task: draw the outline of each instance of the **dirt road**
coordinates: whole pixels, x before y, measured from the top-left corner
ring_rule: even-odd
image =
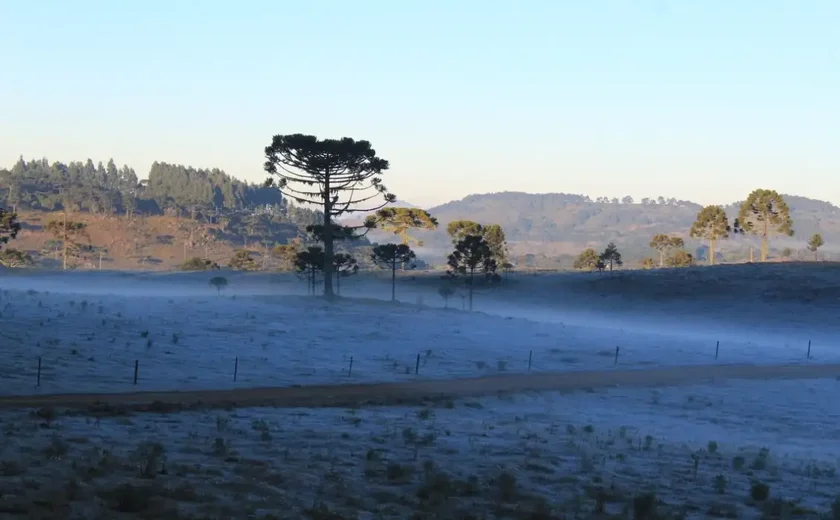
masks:
[[[568,391],[618,386],[635,387],[671,386],[729,379],[796,379],[837,378],[840,374],[840,365],[709,365],[674,367],[639,370],[627,370],[501,375],[480,378],[351,385],[331,385],[191,391],[177,391],[95,394],[65,394],[30,396],[0,396],[0,408],[59,407],[91,409],[112,407],[140,411],[173,411],[184,408],[209,407],[275,406],[282,407],[341,407],[371,405],[397,405],[452,398],[475,397],[503,392],[546,391]]]

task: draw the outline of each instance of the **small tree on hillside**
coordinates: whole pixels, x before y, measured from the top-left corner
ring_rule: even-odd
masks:
[[[824,245],[825,243],[821,234],[815,233],[809,240],[807,246],[808,250],[815,254],[815,261],[818,261],[818,249]]]
[[[409,264],[414,261],[416,255],[407,244],[382,244],[374,247],[372,251],[372,261],[378,266],[382,268],[391,270],[392,286],[392,301],[396,300],[395,294],[396,280],[396,271],[398,266]]]
[[[600,254],[600,259],[604,265],[609,267],[609,271],[612,272],[613,270],[613,266],[619,266],[623,265],[622,257],[616,246],[613,242],[610,242],[604,251]]]
[[[660,257],[658,266],[663,267],[667,256],[671,250],[684,247],[684,241],[679,237],[674,237],[664,234],[656,234],[653,238],[649,245],[653,249],[658,250]]]
[[[227,287],[228,283],[227,279],[223,277],[219,276],[218,277],[214,277],[210,279],[209,284],[212,287],[216,288],[218,294],[220,297],[221,290]]]
[[[16,238],[21,229],[21,225],[18,221],[16,213],[8,211],[1,207],[0,208],[0,248],[4,245],[8,244],[9,240]]]
[[[278,270],[283,271],[290,271],[294,270],[298,252],[300,251],[301,243],[300,239],[296,238],[285,244],[278,244],[273,247],[273,255],[278,259],[279,263]]]
[[[415,242],[417,246],[422,246],[422,241],[417,240],[409,236],[408,231],[414,229],[435,230],[438,225],[438,221],[424,210],[415,208],[393,207],[379,209],[374,215],[367,217],[365,226],[369,228],[378,227],[384,231],[390,232],[400,237],[402,245],[408,246],[410,241]]]
[[[742,204],[740,208],[738,219],[740,225],[744,231],[761,237],[761,262],[767,261],[769,237],[775,233],[793,237],[792,221],[790,217],[790,211],[782,196],[772,190],[759,189],[752,192]]]
[[[447,283],[438,288],[438,294],[444,299],[445,305],[445,309],[448,309],[448,304],[449,300],[455,293],[455,288],[451,284]]]
[[[333,225],[336,218],[349,213],[376,210],[397,199],[382,184],[380,175],[390,168],[388,161],[378,157],[369,141],[356,141],[350,138],[321,140],[311,135],[274,135],[271,145],[265,148],[266,160],[265,169],[273,177],[267,180],[266,185],[276,185],[286,197],[300,204],[311,204],[319,206],[323,212],[324,274],[324,294],[327,298],[334,296],[332,283],[334,248]],[[371,203],[376,198],[384,201],[380,204]]]
[[[668,265],[671,267],[689,267],[695,264],[694,256],[684,250],[678,249],[673,255],[668,258]]]
[[[357,273],[359,268],[357,260],[347,253],[336,253],[333,258],[333,264],[336,277],[336,294],[340,294],[340,281],[342,277],[347,277]]]
[[[653,258],[647,257],[642,260],[641,265],[642,269],[648,270],[653,269],[655,265],[655,261]]]
[[[81,240],[90,240],[85,223],[68,220],[65,212],[61,221],[57,220],[50,220],[45,227],[62,245],[62,268],[67,269],[68,265],[72,266],[76,265],[74,261],[80,259],[85,251],[89,248],[89,244],[84,244]]]
[[[598,253],[592,248],[588,248],[578,255],[573,264],[574,269],[585,270],[593,271],[597,270],[600,257]]]
[[[786,247],[781,250],[780,254],[782,259],[785,260],[789,260],[793,255],[793,251],[790,247]]]
[[[456,243],[454,252],[449,255],[448,262],[449,269],[448,275],[452,277],[463,277],[468,289],[469,310],[473,310],[473,295],[477,279],[481,278],[487,281],[498,281],[499,277],[496,273],[497,265],[490,246],[482,236],[467,235]]]
[[[316,280],[318,273],[323,272],[325,256],[322,248],[318,246],[310,246],[306,250],[298,252],[296,256],[295,269],[297,273],[308,281],[308,290],[310,294],[315,294]]]
[[[259,266],[255,260],[251,256],[251,252],[244,249],[240,249],[235,252],[229,263],[229,267],[235,270],[251,271],[255,271],[259,270]]]
[[[692,226],[689,235],[691,238],[709,241],[708,257],[710,266],[715,264],[715,248],[717,240],[729,238],[729,234],[732,230],[725,212],[721,206],[711,205],[701,209],[697,216],[695,221]]]

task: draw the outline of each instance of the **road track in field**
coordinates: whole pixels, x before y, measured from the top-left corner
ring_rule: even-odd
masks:
[[[85,409],[105,413],[116,410],[153,411],[165,412],[204,407],[236,407],[259,406],[294,407],[344,407],[413,404],[429,401],[532,391],[569,391],[616,387],[651,387],[685,385],[736,379],[758,380],[840,378],[840,364],[739,365],[699,365],[646,369],[515,374],[463,379],[443,379],[390,383],[354,384],[178,391],[0,396],[0,409],[53,407]]]

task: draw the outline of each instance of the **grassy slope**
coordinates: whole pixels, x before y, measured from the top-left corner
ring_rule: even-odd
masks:
[[[129,269],[162,270],[172,269],[183,261],[185,253],[184,244],[188,236],[185,226],[191,224],[210,231],[217,230],[218,226],[194,223],[180,218],[161,216],[135,217],[131,220],[122,216],[100,216],[79,212],[70,217],[74,220],[86,223],[91,245],[108,248],[108,254],[103,257],[102,269]],[[63,218],[61,213],[25,212],[18,213],[24,229],[8,246],[27,251],[44,267],[56,266],[59,255],[39,255],[46,243],[55,238],[42,228],[51,220]],[[244,242],[234,243],[228,240],[216,240],[209,249],[209,257],[221,265],[227,264],[235,249],[243,247]],[[205,250],[201,247],[186,250],[186,257],[204,256]],[[99,254],[93,254],[89,259],[92,266],[99,267]],[[137,256],[147,256],[153,260],[141,263]]]

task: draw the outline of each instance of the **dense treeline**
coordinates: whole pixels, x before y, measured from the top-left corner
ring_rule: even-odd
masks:
[[[322,219],[317,211],[289,205],[278,190],[240,181],[218,169],[201,169],[159,162],[153,163],[147,180],[140,181],[134,169],[124,165],[118,168],[113,159],[95,164],[90,158],[85,162],[51,163],[46,159],[26,161],[22,158],[9,170],[0,170],[0,187],[10,208],[49,211],[69,210],[105,214],[165,214],[187,215],[204,220],[210,220],[216,217],[258,212],[271,214],[275,220],[307,225],[319,223]]]

